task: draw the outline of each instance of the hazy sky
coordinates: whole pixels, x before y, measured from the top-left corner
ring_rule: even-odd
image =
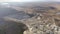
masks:
[[[40,1],[60,1],[60,0],[0,0],[0,2],[29,2]]]

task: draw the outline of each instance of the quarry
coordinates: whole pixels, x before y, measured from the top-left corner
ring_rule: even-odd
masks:
[[[5,7],[1,6],[0,11],[0,23],[1,21],[0,28],[0,32],[1,30],[0,34],[60,34],[60,7],[57,6],[60,6],[59,4],[55,3],[27,3],[22,6],[9,5],[11,6],[9,7],[3,6]]]

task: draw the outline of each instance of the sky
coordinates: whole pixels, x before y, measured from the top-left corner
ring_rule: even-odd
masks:
[[[56,1],[60,2],[60,0],[0,0],[0,2],[31,2],[42,1]]]

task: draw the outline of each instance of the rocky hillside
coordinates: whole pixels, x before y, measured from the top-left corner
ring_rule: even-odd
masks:
[[[59,17],[60,13],[59,14],[60,11],[60,10],[59,10],[56,8],[51,6],[47,7],[37,6],[38,7],[34,7],[27,9],[25,8],[24,12],[26,13],[24,14],[26,14],[31,17],[27,19],[24,19],[20,20],[15,17],[14,19],[14,17],[10,17],[8,16],[3,18],[5,22],[6,21],[11,22],[12,21],[17,23],[21,23],[21,22],[26,25],[24,28],[27,27],[29,28],[23,31],[24,34],[60,34],[60,15]],[[27,11],[25,11],[25,10],[26,10]],[[23,17],[24,17],[24,16],[23,15]],[[23,27],[23,26],[22,25],[22,27]]]

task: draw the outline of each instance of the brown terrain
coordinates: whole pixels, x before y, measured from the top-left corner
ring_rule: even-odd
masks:
[[[10,4],[10,7],[3,6],[2,9],[4,9],[5,8],[7,12],[6,12],[6,14],[5,13],[3,14],[3,12],[2,12],[2,17],[0,17],[1,19],[0,21],[3,21],[5,24],[4,24],[0,27],[2,31],[3,29],[4,33],[1,33],[2,34],[6,33],[6,34],[60,34],[60,3],[59,2],[40,2],[40,3],[38,2],[37,4],[36,2],[32,2],[32,3],[23,3],[23,4],[19,4],[23,6],[19,6],[19,5],[16,6],[14,4],[12,5],[12,4]],[[11,8],[11,11],[10,11]],[[0,10],[3,11],[3,10]],[[12,10],[12,9],[14,9]],[[13,11],[13,10],[15,10]],[[9,11],[9,12],[8,12]],[[11,12],[11,13],[10,13]],[[1,16],[1,15],[0,15]]]

